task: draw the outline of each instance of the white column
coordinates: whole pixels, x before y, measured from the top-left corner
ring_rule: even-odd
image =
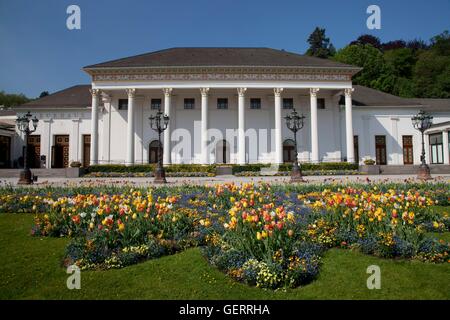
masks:
[[[444,156],[443,161],[444,159],[444,164],[450,164],[449,155],[449,141],[448,137],[449,133],[448,131],[443,131],[443,148]]]
[[[163,163],[166,164],[171,164],[171,140],[170,142],[171,134],[171,127],[170,123],[174,121],[170,118],[171,105],[171,98],[172,88],[165,88],[163,89],[164,95],[164,112],[170,119],[167,128],[164,132],[163,154]]]
[[[134,113],[135,95],[136,89],[132,88],[126,89],[128,97],[128,101],[127,124],[127,143],[126,158],[125,165],[129,166],[134,164],[135,154],[135,128]]]
[[[431,164],[431,150],[429,142],[429,136],[426,132],[424,135],[425,157],[425,160],[427,164]],[[419,158],[419,165],[421,162],[420,157],[422,153],[421,137],[419,134],[419,142],[420,140],[419,147],[419,155],[418,160]]]
[[[284,88],[274,88],[274,99],[275,117],[274,115],[275,121],[275,163],[279,164],[283,163],[283,159],[282,138],[282,127],[281,104],[282,106],[281,99],[281,95]]]
[[[207,165],[205,164],[209,164],[208,143],[208,100],[209,88],[200,88],[201,94],[201,163]]]
[[[352,93],[354,90],[354,88],[348,88],[344,90],[345,92],[345,107],[346,129],[346,136],[347,158],[347,162],[354,162],[354,143],[353,136],[352,113]]]
[[[99,89],[91,89],[92,100],[91,117],[91,135],[90,158],[90,164],[93,165],[98,164],[98,118],[99,96]]]
[[[245,132],[245,96],[246,88],[237,88],[238,94],[238,164],[246,164],[246,160],[245,153],[246,155]]]
[[[316,163],[320,162],[319,161],[319,156],[318,135],[318,130],[317,107],[317,94],[319,90],[318,88],[311,88],[310,91],[310,96],[311,118],[311,162]]]
[[[103,145],[102,150],[102,158],[101,156],[102,163],[110,163],[111,136],[111,96],[106,94],[107,93],[102,93],[102,100],[105,112],[102,118],[103,118],[102,144]]]

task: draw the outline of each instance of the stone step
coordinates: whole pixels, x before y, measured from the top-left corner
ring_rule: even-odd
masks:
[[[38,178],[43,177],[66,177],[66,170],[65,168],[57,169],[44,169],[38,168],[40,169],[31,169],[32,174],[38,177]],[[21,170],[23,169],[0,169],[0,177],[6,178],[9,177],[13,177],[19,178]]]
[[[232,175],[232,166],[219,166],[217,167],[216,168],[216,175]]]
[[[380,168],[381,174],[416,174],[419,167],[419,165],[381,165]],[[428,165],[430,166],[430,170],[432,174],[450,174],[450,165]]]

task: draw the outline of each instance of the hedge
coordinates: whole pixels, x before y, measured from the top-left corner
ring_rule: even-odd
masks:
[[[320,163],[304,163],[300,164],[301,169],[306,171],[333,170],[358,170],[359,166],[355,163],[341,162],[324,162]],[[241,172],[254,172],[261,171],[261,168],[266,168],[270,167],[270,164],[249,164],[245,165],[232,165],[233,174]],[[283,172],[287,171],[291,171],[292,167],[292,164],[281,164],[279,167],[279,171]]]
[[[129,166],[118,164],[104,164],[100,165],[92,165],[87,168],[87,173],[106,172],[112,173],[113,172],[117,173],[121,172],[128,173],[149,172],[153,172],[155,170],[156,164],[147,164],[133,165]],[[216,165],[185,164],[174,164],[172,165],[165,165],[164,168],[167,173],[172,172],[195,172],[214,173],[215,175],[216,169]]]

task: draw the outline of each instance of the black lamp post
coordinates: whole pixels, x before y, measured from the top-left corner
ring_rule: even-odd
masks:
[[[290,115],[285,116],[286,124],[289,129],[294,133],[295,151],[295,158],[291,174],[291,183],[304,182],[298,162],[297,155],[297,131],[303,128],[305,116],[302,114],[301,116],[296,112],[295,107]]]
[[[155,172],[155,176],[154,183],[167,183],[165,175],[165,171],[163,165],[162,145],[161,142],[161,135],[164,130],[166,130],[169,123],[169,116],[165,115],[159,109],[155,116],[149,116],[150,123],[150,127],[158,133],[158,139],[159,143],[158,150],[158,157],[157,166]]]
[[[33,184],[32,174],[29,167],[28,160],[28,136],[32,133],[36,131],[39,120],[34,115],[33,119],[30,112],[28,112],[25,115],[16,119],[16,123],[19,130],[25,134],[25,139],[24,162],[24,168],[21,172],[18,184]],[[30,121],[32,124],[32,128],[30,128]]]
[[[424,136],[424,132],[431,127],[432,123],[433,117],[427,114],[422,110],[419,113],[411,118],[413,127],[421,132],[422,142],[422,151],[420,159],[421,159],[421,164],[418,171],[417,179],[427,180],[432,178],[430,174],[430,169],[425,160],[425,151]]]

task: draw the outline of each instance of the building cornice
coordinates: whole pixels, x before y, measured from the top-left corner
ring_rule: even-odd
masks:
[[[212,67],[140,67],[118,68],[84,68],[83,70],[92,76],[92,81],[146,81],[177,80],[269,80],[318,81],[351,81],[352,76],[361,70],[361,68],[347,67],[262,67],[255,66],[249,67],[225,67],[216,66]]]

